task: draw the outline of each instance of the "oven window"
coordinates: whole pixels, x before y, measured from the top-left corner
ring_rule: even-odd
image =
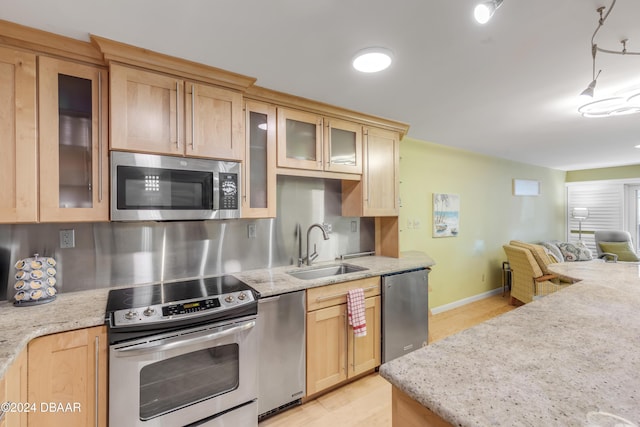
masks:
[[[181,408],[237,389],[239,384],[239,345],[235,343],[197,351],[157,362],[143,367],[140,372],[140,419],[144,421]]]

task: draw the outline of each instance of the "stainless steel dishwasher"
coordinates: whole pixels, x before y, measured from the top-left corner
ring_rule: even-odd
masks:
[[[258,308],[258,335],[259,339],[258,386],[258,408],[259,420],[301,403],[301,399],[305,394],[306,380],[305,346],[305,326],[306,322],[305,307],[305,290],[259,299]]]
[[[431,269],[421,268],[382,276],[382,364],[428,344],[428,274]]]

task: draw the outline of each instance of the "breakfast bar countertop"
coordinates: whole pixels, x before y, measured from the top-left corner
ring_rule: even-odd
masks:
[[[599,425],[593,421],[603,417],[613,420],[621,418],[640,425],[640,265],[589,261],[550,265],[552,271],[582,280],[558,292],[544,297],[476,326],[384,364],[380,370],[382,376],[407,395],[449,423],[461,426],[510,426],[517,425],[574,426]]]

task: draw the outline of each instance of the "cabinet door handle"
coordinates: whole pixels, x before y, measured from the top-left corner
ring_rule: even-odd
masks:
[[[95,387],[94,394],[95,392],[94,401],[95,406],[94,413],[94,421],[95,427],[98,427],[99,423],[99,351],[100,347],[99,336],[95,336],[94,346],[95,354],[95,358],[94,356],[95,362]]]
[[[369,180],[370,174],[370,166],[368,144],[368,135],[367,133],[367,137],[366,150],[367,150],[366,157],[367,162],[366,171],[366,195],[367,207],[370,207],[370,178]]]
[[[103,194],[103,171],[102,150],[102,146],[103,142],[102,137],[103,130],[102,113],[102,74],[100,70],[98,73],[98,202],[102,204]]]
[[[327,135],[327,139],[326,143],[328,148],[328,155],[327,164],[331,166],[332,160],[332,143],[331,126],[330,122],[328,122],[327,127],[328,130]]]
[[[191,103],[191,128],[192,132],[191,139],[191,143],[192,151],[195,151],[195,89],[196,91],[195,86],[196,85],[192,84]]]
[[[354,331],[352,327],[353,342],[352,355],[352,368],[355,375],[356,363],[356,340],[355,329]]]
[[[180,146],[180,142],[179,137],[180,132],[179,117],[179,81],[176,81],[176,145],[179,150]]]
[[[344,320],[345,340],[345,351],[348,351],[348,332],[346,332],[348,329],[348,316],[346,307],[345,306],[343,313]],[[343,370],[347,375],[347,367],[343,365]],[[347,361],[343,359],[343,363]]]
[[[322,118],[318,118],[317,122],[316,131],[317,142],[321,148],[320,151],[320,158],[318,162],[318,163],[323,170],[322,166],[324,162],[324,139],[323,124],[323,120]]]

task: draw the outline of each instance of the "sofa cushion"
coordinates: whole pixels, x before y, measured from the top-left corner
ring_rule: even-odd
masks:
[[[618,255],[618,261],[635,262],[640,260],[635,253],[629,242],[598,242],[600,249],[603,253],[612,253]]]
[[[569,262],[576,261],[587,261],[593,259],[591,252],[584,244],[583,242],[579,241],[574,244],[569,242],[561,242],[557,244],[563,256],[565,261]]]
[[[558,262],[563,262],[564,258],[562,253],[560,249],[557,245],[557,242],[545,241],[539,243],[546,248],[553,256],[557,261]]]

